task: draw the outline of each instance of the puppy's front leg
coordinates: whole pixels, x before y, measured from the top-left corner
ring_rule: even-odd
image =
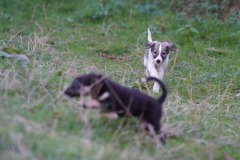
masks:
[[[158,83],[154,82],[153,88],[153,92],[158,93],[159,93],[159,89],[160,87]]]
[[[101,105],[100,105],[99,101],[98,101],[94,99],[90,99],[92,100],[88,100],[83,103],[83,107],[86,108],[91,108],[95,109],[100,108]]]
[[[164,68],[159,68],[158,72],[159,78],[162,82],[163,81],[164,75]]]
[[[114,119],[118,118],[118,114],[115,112],[110,112],[106,113],[101,113],[101,116],[108,119]]]
[[[149,63],[148,66],[148,68],[147,68],[150,74],[150,76],[155,77],[159,79],[159,76],[157,71],[153,64]],[[153,92],[158,93],[159,93],[159,89],[160,87],[158,83],[154,82],[153,91]]]
[[[154,65],[150,63],[148,63],[147,67],[148,73],[149,71],[150,76],[154,77],[159,78],[158,75],[158,73]]]
[[[146,69],[145,74],[146,77],[149,77],[150,75],[148,69]]]

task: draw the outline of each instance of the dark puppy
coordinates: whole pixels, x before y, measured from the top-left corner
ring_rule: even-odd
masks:
[[[162,90],[162,95],[158,99],[154,99],[151,97],[143,93],[138,90],[122,86],[110,80],[106,77],[102,75],[91,73],[93,74],[88,74],[77,77],[73,82],[70,87],[65,90],[65,94],[71,97],[77,97],[85,95],[88,93],[93,99],[98,101],[99,105],[93,107],[100,107],[103,116],[110,118],[123,117],[121,116],[131,115],[137,117],[149,127],[149,125],[154,129],[155,135],[159,135],[161,127],[160,121],[162,116],[162,105],[166,98],[167,94],[167,90],[164,84],[159,79],[152,77],[148,77],[147,80],[153,80],[157,82],[161,86]],[[87,105],[83,107],[88,107]]]

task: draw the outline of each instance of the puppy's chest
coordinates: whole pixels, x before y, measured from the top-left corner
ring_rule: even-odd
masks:
[[[155,68],[158,69],[165,68],[167,65],[167,63],[163,62],[159,64],[155,64]]]

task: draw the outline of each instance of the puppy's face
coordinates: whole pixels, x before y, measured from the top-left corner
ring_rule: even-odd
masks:
[[[154,61],[156,65],[159,65],[160,64],[169,56],[169,52],[172,51],[176,51],[176,48],[174,44],[173,43],[163,42],[153,41],[155,42],[150,42],[147,44],[149,48],[150,48],[153,55]]]
[[[67,96],[72,97],[79,97],[79,96],[87,94],[90,91],[91,87],[90,87],[92,83],[93,83],[98,79],[102,77],[102,75],[100,75],[92,73],[92,74],[83,75],[76,78],[72,83],[64,92]]]

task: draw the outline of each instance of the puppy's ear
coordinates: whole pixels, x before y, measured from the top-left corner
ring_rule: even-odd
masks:
[[[148,28],[148,42],[152,42],[152,38],[150,30]]]
[[[155,43],[153,42],[148,42],[146,48],[149,49],[154,47],[155,45]]]
[[[176,46],[172,43],[167,43],[167,50],[170,51],[168,50],[172,51],[176,51]]]

